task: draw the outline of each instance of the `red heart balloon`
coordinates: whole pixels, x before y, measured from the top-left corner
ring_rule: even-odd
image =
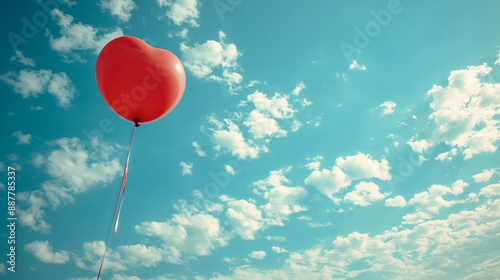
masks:
[[[113,111],[123,118],[136,124],[150,122],[160,119],[171,111],[178,104],[184,92],[186,80],[184,68],[180,60],[172,53],[163,49],[154,48],[138,38],[130,36],[123,36],[110,41],[101,51],[97,59],[96,68],[96,78],[99,90],[104,99]]]

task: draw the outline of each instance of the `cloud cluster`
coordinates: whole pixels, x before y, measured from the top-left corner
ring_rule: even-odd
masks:
[[[230,238],[230,236],[224,228],[219,220],[215,215],[222,211],[221,205],[212,205],[212,207],[206,207],[198,208],[188,204],[186,201],[181,200],[174,206],[178,212],[165,221],[161,221],[143,222],[135,227],[136,232],[142,235],[153,237],[161,241],[162,245],[163,258],[166,262],[179,264],[184,262],[185,258],[210,255],[214,249],[226,246]]]
[[[263,221],[262,212],[255,204],[249,201],[243,199],[237,200],[224,196],[220,199],[226,203],[227,207],[226,213],[226,217],[229,222],[236,233],[242,238],[246,240],[251,240],[255,239],[255,235],[258,231],[262,229],[264,225]]]
[[[224,119],[224,122],[219,121],[213,115],[209,119],[209,123],[215,126],[212,132],[211,140],[215,144],[214,148],[217,152],[230,151],[232,155],[241,159],[252,158],[257,158],[261,152],[266,152],[269,150],[264,146],[260,146],[254,143],[250,140],[246,140],[238,125],[229,119]]]
[[[154,267],[164,259],[166,252],[153,246],[148,246],[141,244],[136,244],[132,245],[119,245],[116,249],[106,248],[106,257],[103,266],[103,271],[111,270],[117,272],[122,272],[135,267]],[[105,248],[105,245],[103,241],[94,241],[92,242],[85,242],[83,245],[83,251],[79,254],[75,256],[75,263],[77,267],[95,272],[99,267]],[[120,280],[125,278],[116,278]]]
[[[426,279],[442,278],[457,279],[488,279],[500,273],[497,257],[494,251],[486,251],[481,249],[498,243],[497,233],[500,228],[500,199],[485,201],[468,210],[459,210],[439,219],[423,221],[413,226],[401,225],[377,234],[362,233],[357,231],[342,236],[338,236],[330,243],[321,242],[308,249],[290,253],[289,257],[281,268],[267,269],[257,269],[248,265],[232,268],[229,275],[218,274],[212,279],[242,279],[243,275],[261,279],[312,279],[355,278],[363,274],[364,277],[376,279],[386,277],[393,279]]]
[[[262,196],[267,202],[259,208],[263,211],[267,225],[274,225],[283,226],[285,220],[287,220],[290,215],[308,210],[307,208],[299,204],[299,201],[305,198],[309,194],[304,188],[299,186],[293,187],[286,186],[290,181],[284,174],[290,170],[288,169],[281,169],[283,170],[271,171],[267,179],[261,180],[254,183],[255,188],[254,192]]]
[[[434,85],[427,93],[432,99],[430,106],[433,110],[429,117],[433,126],[433,137],[430,142],[445,143],[451,147],[451,153],[442,154],[437,157],[442,160],[460,152],[466,160],[478,154],[495,152],[498,148],[496,143],[500,138],[500,126],[498,106],[500,102],[500,85],[482,81],[482,77],[486,76],[491,72],[492,68],[485,64],[477,66],[470,66],[465,69],[452,71],[448,79],[448,87]]]
[[[215,145],[214,149],[218,152],[229,151],[233,155],[241,159],[252,158],[257,158],[261,153],[265,153],[269,151],[268,144],[272,138],[286,137],[289,133],[283,126],[289,126],[289,130],[296,132],[302,124],[294,117],[298,110],[293,108],[292,103],[297,100],[297,95],[292,94],[302,91],[306,86],[301,82],[293,91],[291,95],[276,93],[271,97],[257,90],[246,96],[246,99],[239,103],[240,108],[251,106],[254,108],[248,113],[235,113],[233,117],[220,121],[213,115],[209,116],[208,122],[215,128],[211,128],[212,134],[212,141]],[[244,131],[241,130],[241,125],[246,127],[248,132],[249,136],[245,138]],[[241,122],[240,126],[236,123]]]
[[[63,138],[48,142],[52,150],[45,154],[39,153],[35,153],[32,161],[36,168],[43,168],[45,172],[49,175],[49,180],[42,183],[40,189],[34,191],[29,193],[19,193],[18,199],[29,206],[25,209],[21,207],[18,210],[20,222],[34,230],[48,233],[50,230],[50,225],[45,220],[45,213],[44,208],[51,206],[55,209],[65,204],[74,202],[74,195],[82,194],[99,185],[109,183],[117,176],[121,169],[119,160],[113,157],[116,153],[116,149],[112,146],[106,143],[98,141],[94,136],[87,144],[77,138]]]
[[[50,70],[42,69],[37,71],[29,69],[25,69],[17,73],[12,71],[0,76],[0,80],[11,86],[12,86],[14,92],[21,94],[23,98],[33,97],[36,98],[41,94],[48,93],[55,97],[59,106],[65,108],[69,107],[76,93],[76,89],[74,87],[72,82],[65,72],[55,73]]]
[[[74,18],[70,15],[64,13],[57,9],[51,11],[51,16],[55,19],[60,28],[60,37],[56,37],[51,33],[49,37],[49,41],[51,48],[62,55],[67,62],[78,61],[84,61],[79,55],[72,52],[77,51],[92,51],[97,55],[106,44],[113,39],[124,35],[122,30],[118,27],[112,30],[101,29],[92,27],[92,26],[80,23],[73,23]]]
[[[317,190],[337,204],[342,200],[336,195],[351,185],[353,181],[376,178],[380,180],[387,181],[391,180],[390,169],[389,162],[385,159],[379,161],[372,159],[370,154],[359,153],[353,156],[341,157],[336,159],[335,164],[331,169],[325,169],[319,170],[321,156],[305,166],[309,169],[314,169],[308,177],[304,181],[304,183],[314,186]],[[381,200],[389,194],[380,194],[379,186],[371,182],[361,182],[355,186],[354,190],[348,193],[344,196],[344,200],[360,206],[366,206],[375,201]]]

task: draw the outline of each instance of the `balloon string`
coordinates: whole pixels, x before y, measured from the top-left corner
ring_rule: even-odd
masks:
[[[117,197],[113,213],[111,227],[108,233],[103,255],[101,261],[97,277],[96,279],[99,280],[100,278],[107,249],[107,244],[109,243],[111,236],[111,232],[117,233],[119,220],[125,192],[126,186],[126,179],[127,179],[129,163],[132,146],[134,136],[135,132],[135,127],[139,127],[138,126],[136,121],[133,127],[129,145],[129,147],[126,162],[123,173],[119,191]]]

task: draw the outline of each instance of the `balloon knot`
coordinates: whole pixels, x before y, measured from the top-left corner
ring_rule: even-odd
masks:
[[[135,127],[139,127],[140,126],[139,121],[138,119],[135,119],[134,122]]]

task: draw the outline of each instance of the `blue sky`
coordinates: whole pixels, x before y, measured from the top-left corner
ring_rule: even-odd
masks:
[[[137,36],[155,47],[166,49],[177,55],[186,67],[187,83],[183,99],[167,117],[136,129],[126,192],[118,234],[111,237],[102,279],[152,279],[490,279],[499,273],[500,189],[499,146],[500,134],[500,3],[493,1],[334,1],[284,1],[114,0],[86,1],[72,0],[11,1],[3,7],[0,81],[2,132],[0,200],[7,209],[7,167],[16,167],[16,273],[9,272],[7,231],[2,230],[0,245],[4,260],[0,267],[1,279],[95,279],[104,246],[125,161],[132,124],[113,114],[100,95],[95,80],[94,68],[98,52],[109,40],[124,35]]]

